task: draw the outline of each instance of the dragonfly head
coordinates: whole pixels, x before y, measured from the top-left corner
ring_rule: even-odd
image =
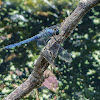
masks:
[[[59,34],[59,30],[57,28],[56,35],[58,35]]]
[[[50,34],[48,35],[58,35],[59,33],[59,29],[57,28],[53,29],[49,29],[48,27],[47,32],[48,33]]]

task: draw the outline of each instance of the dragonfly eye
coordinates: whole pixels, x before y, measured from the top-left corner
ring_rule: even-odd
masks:
[[[57,28],[56,35],[58,35],[59,34],[59,30]]]
[[[56,33],[57,36],[59,33],[59,29],[55,29]]]

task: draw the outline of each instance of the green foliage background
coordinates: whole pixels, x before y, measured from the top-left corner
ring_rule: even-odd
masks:
[[[56,97],[56,100],[100,100],[100,6],[97,6],[89,11],[84,17],[83,19],[76,28],[71,36],[64,42],[63,46],[70,54],[71,52],[72,58],[73,60],[71,64],[67,64],[63,61],[62,60],[57,58],[56,61],[59,72],[55,71],[55,76],[56,74],[59,84],[59,88],[58,93],[54,93],[49,90],[45,88],[40,88],[38,89],[39,93],[39,96],[40,100],[53,100],[54,97]],[[3,0],[0,7],[0,47],[4,47],[4,46],[18,42],[33,36],[46,27],[62,22],[66,16],[69,16],[76,7],[78,4],[78,0],[49,0],[49,1],[52,5],[53,6],[48,5],[44,0],[15,0],[17,1],[11,0]],[[10,93],[24,81],[25,81],[33,69],[34,61],[39,55],[40,50],[38,48],[35,42],[32,42],[15,48],[10,50],[0,50],[0,98],[2,98],[6,96]],[[36,98],[35,90],[33,90],[33,91],[22,99],[20,100],[35,100]],[[16,18],[16,15],[21,15],[25,18]],[[17,74],[17,70],[19,74],[20,72],[21,74],[22,75]]]

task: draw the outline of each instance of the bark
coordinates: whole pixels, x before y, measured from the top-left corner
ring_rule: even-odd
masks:
[[[58,50],[56,48],[62,43],[68,38],[73,31],[75,27],[76,27],[78,23],[89,10],[93,7],[100,3],[100,0],[80,0],[79,4],[72,14],[69,17],[65,18],[65,20],[61,23],[60,30],[60,34],[51,39],[50,41],[42,51],[42,52],[36,62],[34,68],[32,72],[26,81],[17,88],[5,98],[2,100],[18,100],[30,92],[32,89],[37,88],[39,87],[37,86],[41,86],[41,84],[43,81],[43,73],[47,68],[49,64],[49,63],[51,64],[57,54],[54,53]],[[48,49],[50,54],[51,52],[52,54],[51,58],[46,58],[44,54],[45,53],[48,51],[45,49]],[[48,63],[49,62],[45,59],[51,59],[51,62]]]

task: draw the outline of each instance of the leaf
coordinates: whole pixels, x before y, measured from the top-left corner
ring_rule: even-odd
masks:
[[[2,5],[2,1],[0,0],[0,7]]]
[[[7,86],[3,83],[0,85],[0,90],[1,90],[5,87]]]
[[[58,82],[56,77],[50,70],[46,70],[44,73],[44,76],[47,77],[43,83],[42,86],[44,86],[48,88],[50,90],[54,92],[57,92],[58,88]]]
[[[9,61],[17,57],[18,56],[14,53],[11,53],[11,55],[5,59],[5,62]]]
[[[17,71],[15,71],[18,76],[20,76],[24,73],[23,72],[17,69],[15,70]]]

